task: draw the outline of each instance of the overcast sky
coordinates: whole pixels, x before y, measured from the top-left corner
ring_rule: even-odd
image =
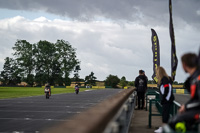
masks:
[[[92,71],[93,71],[98,80],[104,80],[109,74],[116,75],[120,78],[124,75],[129,81],[133,81],[138,74],[138,70],[141,69],[145,70],[147,76],[150,80],[153,73],[153,59],[151,37],[151,27],[157,32],[160,43],[161,65],[166,69],[168,74],[171,75],[171,45],[169,33],[169,17],[168,0],[0,0],[0,71],[2,70],[5,57],[11,57],[12,49],[17,39],[24,39],[31,43],[36,43],[40,40],[46,40],[52,42],[56,42],[57,39],[63,39],[70,42],[73,47],[77,49],[78,58],[81,62],[81,70],[80,75],[82,79]],[[172,0],[173,12],[173,19],[175,34],[177,54],[179,61],[176,78],[177,81],[182,82],[186,79],[187,75],[183,72],[181,65],[180,58],[184,53],[190,52],[197,53],[200,46],[200,0]]]

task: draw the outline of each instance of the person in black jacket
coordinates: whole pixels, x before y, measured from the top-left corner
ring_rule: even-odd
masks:
[[[172,81],[171,79],[167,74],[164,68],[162,67],[157,67],[156,72],[156,76],[158,80],[158,82],[160,93],[161,98],[162,112],[162,120],[163,124],[164,124],[168,123],[169,117],[170,119],[169,113],[170,115],[170,110],[172,107],[173,102],[174,98],[172,86]],[[155,132],[162,132],[162,127],[158,128],[160,129],[155,130]]]
[[[137,93],[138,99],[138,109],[143,109],[144,107],[144,97],[147,86],[147,83],[146,76],[143,75],[143,70],[139,70],[139,75],[140,76],[136,77],[135,81],[135,85]],[[142,106],[140,106],[140,102],[142,101]]]
[[[184,54],[181,59],[182,63],[182,66],[185,72],[190,74],[184,85],[187,90],[189,91],[191,96],[188,102],[181,106],[179,110],[179,114],[174,117],[169,123],[169,125],[175,130],[179,130],[177,129],[176,128],[178,123],[180,123],[184,124],[184,129],[185,127],[187,131],[190,131],[192,127],[192,126],[195,122],[200,120],[200,69],[198,69],[198,59],[196,54],[190,53],[186,53],[188,54]]]

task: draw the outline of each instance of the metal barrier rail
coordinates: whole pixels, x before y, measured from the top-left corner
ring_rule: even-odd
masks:
[[[103,133],[101,132],[108,133],[127,133],[128,131],[127,127],[128,128],[130,124],[130,121],[133,110],[131,109],[134,109],[135,99],[136,94],[134,93],[134,89],[125,89],[127,90],[123,90],[119,93],[95,106],[95,107],[91,108],[85,112],[79,114],[73,117],[70,121],[61,123],[60,124],[48,129],[42,132],[47,133],[56,133],[54,132],[63,133]]]
[[[137,94],[135,90],[131,96],[130,94],[130,96],[126,101],[118,112],[113,119],[108,125],[106,129],[105,129],[103,133],[128,133],[131,121],[132,116],[134,112],[136,102],[136,98]]]
[[[171,113],[172,116],[176,115],[178,111],[178,110],[181,106],[181,104],[175,101],[173,101],[173,109]]]
[[[159,99],[151,99],[150,97],[149,102],[149,119],[148,124],[150,129],[152,125],[152,121],[151,123],[152,119],[152,116],[161,116],[161,113],[152,113],[152,104],[154,103],[156,106],[159,102]],[[157,107],[157,109],[158,109],[158,108]]]
[[[147,101],[149,100],[148,104],[149,102],[149,128],[151,128],[152,122],[151,124],[152,116],[161,116],[162,112],[162,106],[160,102],[160,98],[159,94],[160,96],[159,92],[155,91],[154,92],[152,91],[151,93],[147,93],[146,96],[147,99],[145,100]],[[180,107],[181,106],[178,102],[174,101],[173,100],[172,110],[170,111],[170,115],[173,116],[177,114],[178,110]],[[159,113],[158,115],[158,113],[154,114],[152,112],[152,104],[154,103]],[[148,95],[154,95],[155,97],[155,99],[147,98]],[[146,109],[147,111],[147,108]]]
[[[150,117],[155,116],[161,116],[162,109],[162,105],[160,103],[159,92],[153,91],[155,92],[147,93],[147,94],[146,98],[149,95],[154,95],[155,97],[155,99],[149,99],[149,128],[151,128],[151,124],[152,124],[151,122],[152,118]],[[172,110],[170,112],[171,117],[175,116],[178,112],[178,110],[181,106],[181,104],[176,101],[173,101]],[[163,125],[163,133],[177,133],[176,131],[172,130],[170,126],[169,125],[165,125],[164,127]],[[156,107],[160,113],[161,114],[152,114],[152,109],[151,111],[152,105],[153,102],[156,106]],[[196,125],[196,128],[192,129],[195,130],[191,132],[193,133],[198,133],[196,132],[200,133],[200,125],[198,122]]]

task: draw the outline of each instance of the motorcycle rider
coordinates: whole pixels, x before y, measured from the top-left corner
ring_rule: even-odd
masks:
[[[77,95],[79,91],[79,87],[77,83],[75,86],[75,91]]]
[[[179,127],[180,128],[178,125],[182,124],[185,132],[191,130],[192,126],[196,121],[200,120],[200,73],[198,67],[198,59],[196,54],[190,53],[186,53],[188,54],[184,54],[181,59],[182,63],[182,68],[183,66],[184,71],[190,75],[186,81],[185,81],[184,85],[189,92],[190,92],[190,96],[191,96],[188,102],[181,106],[179,110],[179,114],[174,117],[169,123],[170,127],[174,129],[175,130],[181,130],[177,128]]]
[[[51,88],[48,82],[45,87],[45,90],[50,90],[49,91],[49,96],[51,96]],[[45,91],[45,92],[46,92],[47,91]]]

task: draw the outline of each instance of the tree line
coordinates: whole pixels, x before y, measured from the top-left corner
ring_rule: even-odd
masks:
[[[71,46],[70,43],[64,40],[57,40],[56,43],[52,43],[47,41],[40,41],[34,44],[29,43],[25,40],[17,40],[13,48],[12,48],[14,52],[12,53],[13,57],[12,58],[8,57],[5,58],[5,62],[3,67],[3,71],[1,71],[0,78],[3,85],[15,85],[22,82],[23,81],[32,86],[33,86],[35,82],[38,86],[43,85],[48,82],[52,85],[58,84],[61,85],[65,84],[66,85],[70,85],[70,80],[69,76],[72,71],[76,71],[76,72],[80,70],[79,67],[80,62],[77,58],[76,53],[76,49]]]
[[[80,62],[77,58],[76,53],[76,49],[71,46],[70,43],[64,40],[57,40],[56,43],[52,43],[45,40],[44,41],[40,40],[39,42],[32,44],[25,40],[17,40],[13,47],[13,54],[12,52],[13,57],[6,57],[5,62],[3,66],[3,70],[0,74],[0,80],[3,85],[16,85],[22,82],[26,82],[30,86],[36,85],[41,86],[49,82],[52,85],[67,86],[71,84],[71,81],[79,82],[84,81],[86,85],[95,86],[97,78],[94,76],[94,72],[92,72],[84,79],[80,79],[79,72],[81,70],[80,66]],[[111,86],[115,88],[120,83],[120,79],[114,75],[109,75],[105,81],[105,86]],[[123,77],[121,83],[124,86],[128,82]],[[74,77],[72,78],[69,77],[72,72],[74,73]]]
[[[77,58],[76,53],[76,49],[71,46],[70,43],[64,40],[57,40],[55,44],[47,41],[40,41],[36,43],[32,44],[25,40],[17,40],[13,48],[13,54],[12,52],[13,57],[6,57],[5,62],[3,66],[3,70],[0,74],[0,80],[3,85],[17,85],[18,83],[25,82],[30,86],[36,85],[40,86],[46,83],[50,83],[51,85],[68,86],[71,84],[71,81],[79,82],[82,81],[86,83],[84,85],[95,86],[97,78],[94,76],[94,72],[92,72],[87,76],[85,76],[85,79],[81,79],[79,75],[79,71],[81,70],[80,66],[80,62]],[[105,82],[105,86],[110,86],[116,89],[119,85],[123,88],[126,86],[134,86],[134,81],[131,82],[126,80],[125,75],[120,79],[115,75],[110,75],[106,77]],[[69,77],[72,72],[74,73],[74,77],[72,78]],[[155,83],[152,79],[147,83]]]

